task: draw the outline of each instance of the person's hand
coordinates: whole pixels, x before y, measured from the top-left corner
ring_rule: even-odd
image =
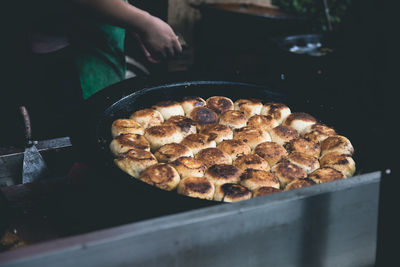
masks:
[[[151,62],[156,63],[160,60],[169,58],[174,56],[177,54],[182,52],[182,48],[178,40],[178,38],[170,26],[159,18],[150,15],[147,25],[139,35],[139,40],[141,43],[143,51],[147,59]]]

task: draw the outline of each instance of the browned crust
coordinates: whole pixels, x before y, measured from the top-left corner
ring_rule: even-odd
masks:
[[[314,165],[318,164],[318,159],[315,157],[304,153],[298,152],[293,152],[289,154],[288,159],[289,160],[295,164],[298,164],[308,166],[316,166]]]
[[[189,102],[193,104],[194,107],[197,107],[206,106],[206,104],[205,100],[197,96],[186,96],[185,98],[184,96],[181,102],[181,103],[185,102]]]
[[[259,156],[255,154],[249,154],[241,156],[240,156],[235,160],[234,165],[243,170],[250,168],[251,169],[269,170],[269,166],[268,162]],[[243,167],[248,167],[246,168]]]
[[[285,190],[292,190],[296,189],[310,186],[315,184],[315,182],[313,180],[309,179],[305,178],[307,179],[296,179],[292,181],[288,184],[286,185]]]
[[[219,149],[215,147],[211,147],[213,148],[207,148],[203,149],[196,154],[195,158],[201,161],[207,166],[211,166],[215,164],[230,164],[231,162],[231,157],[226,153]]]
[[[285,125],[290,125],[294,120],[298,120],[310,122],[317,122],[317,121],[314,117],[307,113],[301,112],[293,112],[295,113],[291,113],[285,120]]]
[[[150,148],[150,144],[147,139],[143,136],[138,134],[124,134],[116,137],[115,140],[116,141],[122,146],[132,147],[134,148],[141,149],[145,150]]]
[[[319,142],[316,142],[304,137],[301,137],[294,139],[289,142],[285,145],[285,147],[289,153],[292,152],[301,152],[312,156],[319,157],[319,156],[321,152],[321,146]]]
[[[225,140],[218,144],[217,147],[228,154],[238,156],[249,154],[251,151],[250,147],[247,144],[240,140],[230,139],[232,140]]]
[[[172,158],[178,158],[187,154],[190,153],[190,149],[186,146],[182,144],[176,143],[170,143],[160,147],[155,153],[157,157],[157,155],[164,158],[168,159],[168,160]]]
[[[272,116],[268,115],[252,115],[254,116],[250,117],[247,123],[248,126],[257,128],[258,127],[265,131],[268,131],[274,128],[276,124],[275,123],[276,121]]]
[[[215,96],[211,97],[206,100],[207,106],[210,110],[211,109],[218,114],[220,114],[228,110],[233,110],[234,106],[232,100],[226,97],[220,96]]]
[[[158,163],[147,168],[142,174],[140,178],[142,180],[152,185],[157,186],[159,187],[172,181],[173,181],[177,174],[176,170],[172,169],[174,168],[168,164],[164,163]]]
[[[321,167],[335,165],[344,165],[349,164],[349,162],[348,158],[352,156],[348,154],[344,154],[337,152],[330,152],[332,153],[328,153],[321,157],[320,161]]]
[[[299,137],[299,133],[293,128],[289,126],[280,125],[270,130],[272,131],[278,136],[283,139],[287,141],[289,141],[291,140]]]
[[[138,149],[132,149],[127,152],[119,155],[117,158],[120,159],[125,158],[130,160],[139,161],[153,161],[157,162],[157,160],[154,155],[150,152],[144,150]]]
[[[163,101],[156,103],[157,104],[153,105],[153,108],[164,108],[171,107],[175,106],[180,105],[179,102],[171,100],[165,100],[167,101]]]
[[[345,178],[343,174],[339,171],[331,167],[321,167],[310,174],[309,177],[311,179],[315,182],[317,183],[321,183],[328,182],[336,180]]]
[[[131,119],[116,119],[112,124],[113,127],[120,128],[132,128],[139,129],[143,127],[138,123],[135,121]]]
[[[288,153],[284,147],[275,142],[265,142],[260,144],[254,149],[254,153],[258,155],[269,162],[270,163],[275,163],[286,157]]]
[[[250,143],[257,140],[261,139],[265,137],[266,133],[261,130],[261,129],[249,126],[244,126],[246,127],[239,128],[234,130],[234,135],[233,139],[240,140],[246,143]]]
[[[187,177],[182,180],[181,183],[180,187],[182,191],[181,193],[185,195],[189,195],[193,192],[201,194],[206,194],[210,193],[213,189],[213,187],[211,183],[207,178],[203,177]]]
[[[293,180],[294,179],[303,179],[307,177],[307,173],[300,167],[294,164],[287,161],[283,161],[275,166],[274,171],[276,175],[289,179]]]
[[[231,124],[235,125],[236,124],[241,124],[246,123],[247,119],[244,113],[240,111],[236,110],[229,110],[227,111],[226,111],[220,115],[220,121],[221,121],[227,124]]]
[[[262,196],[274,193],[283,192],[281,191],[283,190],[272,187],[261,187],[257,189],[254,192],[253,196],[256,197]]]
[[[201,134],[191,134],[187,136],[186,136],[181,143],[182,144],[189,146],[187,147],[192,147],[194,146],[199,147],[203,146],[207,144],[211,141],[213,140],[209,135]]]
[[[174,125],[178,127],[182,132],[188,133],[191,129],[197,125],[197,123],[191,119],[187,117],[181,115],[171,116],[168,120],[165,121],[164,125]]]
[[[278,180],[273,173],[261,170],[253,169],[247,169],[240,175],[241,180],[252,179],[257,178],[255,179],[266,180],[270,180],[274,181],[279,182]]]
[[[236,167],[232,165],[228,164],[215,164],[208,168],[206,172],[207,174],[208,175],[214,178],[223,179],[230,179],[235,178],[239,179],[241,171]]]
[[[310,128],[310,132],[315,132],[323,135],[330,136],[335,135],[337,134],[334,128],[328,126],[321,123],[314,123]]]
[[[211,124],[217,123],[218,119],[218,115],[212,110],[206,107],[197,107],[193,109],[190,114],[190,118],[200,125]]]
[[[229,136],[233,134],[232,129],[227,126],[220,124],[212,124],[208,126],[207,126],[203,129],[200,132],[200,133],[208,135],[214,140],[222,136]]]
[[[327,138],[323,141],[321,143],[321,147],[322,151],[331,150],[341,146],[349,148],[349,152],[351,155],[354,151],[354,149],[350,146],[350,142],[349,141],[346,137],[338,135],[334,135]]]
[[[241,200],[251,198],[252,194],[250,190],[243,186],[238,184],[228,183],[225,184],[221,186],[221,190],[224,194],[223,200],[224,202],[227,198],[232,201]]]
[[[206,171],[207,168],[205,164],[198,160],[192,157],[180,157],[171,163],[171,165],[176,166],[176,167],[181,166],[187,169],[196,170],[202,170],[203,172]]]
[[[152,115],[156,112],[155,110],[150,108],[145,108],[147,109],[142,109],[135,112],[131,115],[131,118],[136,117],[143,117],[147,116]]]
[[[285,104],[281,103],[277,103],[269,102],[271,103],[267,103],[263,106],[268,106],[269,108],[268,115],[271,115],[274,119],[279,120],[280,120],[282,116],[281,111],[284,109],[288,109],[288,108]]]
[[[175,127],[170,125],[159,125],[155,126],[152,126],[146,129],[145,133],[154,137],[167,137],[177,133],[177,131]]]

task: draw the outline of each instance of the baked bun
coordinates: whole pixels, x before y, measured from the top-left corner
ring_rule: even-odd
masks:
[[[136,149],[132,149],[127,152],[118,156],[118,158],[114,159],[115,164],[122,170],[135,178],[139,178],[141,173],[148,167],[157,164],[157,160],[155,156],[150,152],[144,150]]]
[[[274,193],[282,192],[282,190],[277,188],[271,187],[260,187],[253,191],[253,197],[258,197],[268,195]]]
[[[270,170],[270,167],[267,161],[255,154],[249,154],[241,156],[240,156],[234,161],[234,165],[240,169],[241,171],[245,171],[247,169],[254,169],[268,171]]]
[[[253,152],[268,162],[269,165],[272,166],[286,157],[287,157],[288,153],[285,148],[277,143],[273,142],[264,142],[258,145],[257,145]]]
[[[299,189],[297,188],[307,187],[315,184],[316,183],[312,180],[307,178],[305,179],[296,179],[292,181],[288,184],[286,186],[284,190],[286,191],[290,190]]]
[[[155,151],[162,146],[166,144],[173,143],[178,143],[182,141],[183,137],[182,133],[180,133],[176,127],[169,125],[157,125],[159,126],[154,126],[150,127],[145,130],[145,137],[150,143],[152,152],[153,151]]]
[[[289,107],[281,103],[268,103],[264,104],[261,110],[261,115],[268,115],[272,116],[273,119],[277,120],[277,121],[280,125],[286,118],[288,116],[291,114],[291,111]]]
[[[153,186],[166,190],[170,191],[176,188],[180,181],[180,177],[178,173],[171,165],[164,163],[158,163],[147,168],[140,176],[140,180]]]
[[[263,106],[262,102],[260,100],[256,99],[240,99],[234,102],[234,110],[237,110],[243,112],[247,118],[249,118],[254,115],[259,115]]]
[[[175,116],[173,116],[166,120],[163,125],[172,125],[178,128],[178,130],[182,133],[183,137],[186,137],[188,135],[193,134],[197,132],[196,123],[191,119],[187,117],[179,115]]]
[[[286,126],[281,125],[272,129],[269,133],[272,141],[277,143],[281,145],[283,145],[290,141],[299,137],[299,133],[293,128]]]
[[[220,115],[219,122],[220,124],[228,126],[233,129],[241,128],[247,125],[247,118],[242,111],[230,110],[227,111],[226,111]]]
[[[202,129],[202,127],[212,124],[214,124],[218,122],[218,115],[212,110],[206,107],[195,107],[191,112],[189,116],[191,119],[197,123],[197,127],[198,129]]]
[[[268,115],[252,115],[254,116],[250,117],[247,123],[247,126],[258,128],[264,131],[268,132],[274,128],[279,125],[277,121],[278,120],[273,119],[272,116]]]
[[[152,109],[148,108],[146,109],[138,110],[131,115],[130,118],[131,119],[137,122],[145,128],[145,129],[149,127],[159,125],[163,123],[164,119],[162,115],[159,111]]]
[[[241,171],[236,167],[232,165],[228,164],[215,164],[208,168],[203,176],[210,180],[213,184],[217,186],[220,185],[227,183],[238,183],[240,180]]]
[[[304,136],[306,138],[311,140],[315,142],[321,142],[330,136],[337,135],[336,131],[332,128],[320,123],[315,123],[308,127]]]
[[[321,151],[321,146],[319,142],[315,142],[309,139],[303,137],[299,137],[299,138],[294,139],[289,142],[285,145],[285,147],[289,153],[292,152],[299,152],[307,154],[311,156],[319,158]]]
[[[189,116],[192,110],[197,107],[202,107],[206,106],[206,102],[203,98],[195,96],[186,96],[188,97],[184,97],[181,102],[181,105],[184,111],[186,116]]]
[[[258,128],[247,126],[237,129],[234,130],[234,134],[233,139],[242,141],[249,145],[249,146],[252,150],[259,144],[264,142],[271,141],[271,138],[269,134]]]
[[[167,100],[168,101],[163,101],[156,104],[152,107],[154,109],[160,112],[165,120],[169,119],[170,117],[179,115],[184,116],[185,114],[183,109],[181,105],[177,101]]]
[[[318,184],[328,182],[345,178],[345,176],[339,171],[333,168],[329,167],[321,167],[310,174],[308,178],[313,180],[314,182]]]
[[[282,124],[282,125],[291,127],[298,131],[300,135],[303,135],[308,128],[312,125],[316,123],[317,121],[314,117],[309,114],[302,112],[296,112],[292,113],[286,118]]]
[[[207,126],[200,131],[200,133],[204,134],[209,135],[211,139],[215,140],[216,144],[218,144],[223,141],[226,140],[232,139],[233,137],[233,133],[232,129],[225,125],[217,124],[214,124]]]
[[[181,178],[190,177],[202,177],[207,168],[205,164],[198,160],[192,157],[180,157],[171,163],[171,164],[178,172]]]
[[[249,199],[253,196],[252,195],[251,191],[242,185],[230,183],[227,183],[220,186],[217,186],[215,192],[214,196],[214,200],[218,201],[229,202],[235,202]]]
[[[332,152],[324,155],[320,160],[321,167],[331,167],[343,173],[344,176],[347,177],[353,176],[354,172],[355,174],[356,166],[355,162],[353,159],[350,155],[342,154],[339,152]]]
[[[114,138],[122,134],[138,134],[143,135],[144,133],[144,128],[137,122],[133,120],[129,119],[117,119],[112,123],[111,130],[112,137]]]
[[[215,189],[214,185],[206,178],[204,177],[187,177],[183,179],[182,179],[179,184],[177,188],[177,193],[183,195],[185,195],[191,197],[205,199],[212,200],[214,195]]]
[[[210,147],[212,148],[206,148],[199,151],[194,157],[204,163],[207,167],[209,167],[215,164],[231,164],[232,160],[230,156],[226,153],[219,149],[215,147]]]
[[[137,134],[124,134],[118,136],[111,141],[110,145],[110,149],[112,153],[116,156],[122,153],[124,153],[130,150],[131,149],[140,149],[148,151],[150,151],[150,144],[147,140],[146,138],[141,135]]]
[[[210,138],[210,136],[203,134],[192,134],[187,136],[182,140],[181,144],[185,145],[191,149],[194,156],[195,155],[202,149],[213,147],[216,147],[216,142]]]
[[[323,141],[321,143],[321,156],[322,156],[328,153],[335,152],[339,152],[339,153],[352,155],[354,153],[354,149],[350,141],[350,140],[343,136],[339,135],[335,135],[327,138]]]
[[[280,188],[280,184],[278,179],[277,179],[273,173],[265,171],[252,169],[246,169],[242,174],[240,178],[241,178],[240,184],[244,186],[250,190],[253,191],[260,187],[269,187]]]
[[[234,105],[231,99],[228,98],[223,96],[212,96],[206,100],[206,104],[208,108],[213,110],[214,111],[218,114],[222,114],[224,112],[228,110],[232,110],[234,109]]]
[[[283,161],[279,163],[272,167],[272,171],[280,181],[280,187],[284,189],[286,185],[292,181],[296,179],[303,179],[307,177],[307,173],[300,167],[295,164],[291,163],[288,161]]]
[[[302,168],[309,174],[320,167],[320,162],[319,164],[318,158],[315,157],[304,153],[298,152],[291,152],[287,158],[288,161]]]
[[[235,161],[238,156],[246,155],[251,153],[251,149],[250,148],[247,144],[240,140],[236,140],[232,139],[233,140],[227,140],[223,141],[217,145],[217,147],[232,157],[232,161]]]
[[[181,157],[193,157],[193,153],[192,152],[187,146],[177,143],[170,143],[162,146],[154,153],[155,156],[160,163],[169,163]]]

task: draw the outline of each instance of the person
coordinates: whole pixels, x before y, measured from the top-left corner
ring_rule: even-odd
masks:
[[[24,104],[31,115],[33,135],[38,139],[47,139],[55,137],[66,136],[71,123],[71,115],[77,106],[94,94],[106,87],[125,79],[126,68],[125,55],[125,34],[133,34],[138,41],[146,59],[151,63],[156,64],[175,56],[182,51],[177,35],[167,23],[143,10],[136,7],[125,0],[67,0],[51,1],[45,0],[38,4],[27,3],[26,9],[32,9],[27,25],[27,36],[28,52],[21,67],[27,78],[23,84],[23,92],[18,95],[18,105]]]

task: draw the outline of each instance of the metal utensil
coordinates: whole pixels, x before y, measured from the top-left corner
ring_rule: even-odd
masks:
[[[26,146],[24,153],[23,163],[22,178],[22,184],[29,183],[44,179],[48,177],[48,167],[35,145],[37,142],[32,140],[32,132],[30,118],[27,110],[25,106],[21,106],[20,111],[22,115],[24,121]]]

